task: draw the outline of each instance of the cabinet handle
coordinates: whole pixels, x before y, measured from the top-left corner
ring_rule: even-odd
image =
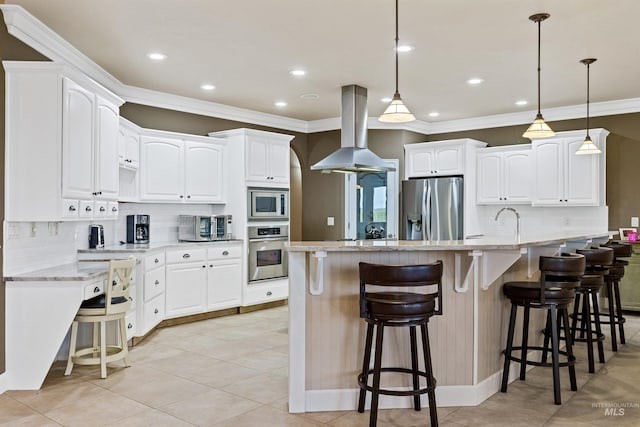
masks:
[[[154,314],[158,314],[158,312],[159,312],[157,308],[154,310]]]
[[[127,329],[132,329],[133,327],[133,326],[130,322],[127,326]]]
[[[85,208],[86,212],[91,212],[92,210],[93,209],[89,206],[88,206]]]
[[[188,195],[187,198],[191,198],[191,195]]]
[[[179,196],[181,199],[185,197],[182,195]]]
[[[203,265],[202,268],[206,268],[206,265]]]
[[[157,263],[159,263],[159,259],[157,257],[154,262]]]
[[[154,284],[157,285],[159,285],[159,280],[155,280]]]
[[[229,255],[229,252],[225,250],[226,251],[223,251],[222,255],[225,256]]]
[[[210,264],[210,267],[213,267],[213,264]]]
[[[190,254],[188,253],[184,253],[182,257],[185,259],[186,259],[190,258]]]
[[[76,210],[75,206],[71,205],[68,210],[71,212],[75,212]]]
[[[105,212],[106,210],[107,209],[103,206],[101,206],[99,210],[101,211],[99,212]]]
[[[272,292],[271,291],[267,291],[266,296],[271,296],[272,294]]]
[[[93,291],[94,293],[98,293],[100,292],[100,288],[97,286],[96,286]]]
[[[115,207],[112,207],[112,212],[116,212],[119,210]]]

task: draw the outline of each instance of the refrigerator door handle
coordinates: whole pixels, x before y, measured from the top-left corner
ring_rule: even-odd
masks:
[[[431,185],[427,182],[425,182],[425,196],[423,200],[424,205],[423,206],[424,217],[423,222],[423,232],[422,234],[423,240],[431,240],[432,235],[431,224],[431,202],[432,194],[431,196],[432,189]]]

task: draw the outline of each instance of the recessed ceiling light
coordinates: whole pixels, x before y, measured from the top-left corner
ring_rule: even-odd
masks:
[[[203,84],[199,87],[204,90],[210,91],[215,89],[215,86],[211,84]]]
[[[519,100],[515,102],[515,105],[519,106],[523,106],[528,104],[528,101],[524,100]]]
[[[478,85],[482,83],[483,83],[484,80],[480,78],[471,78],[467,80],[467,83],[470,85]]]
[[[397,51],[400,52],[409,52],[414,50],[415,48],[414,46],[406,45],[400,45],[397,47]]]
[[[437,117],[441,114],[438,112],[432,112],[428,114],[430,117]]]
[[[167,58],[167,55],[164,54],[159,52],[150,52],[152,53],[148,53],[147,56],[148,58],[154,60],[159,61],[163,60]]]
[[[304,94],[300,95],[300,98],[306,100],[314,100],[319,99],[319,95],[314,93],[307,93],[309,94]]]
[[[287,102],[281,101],[276,101],[274,105],[278,107],[283,107],[287,106]]]
[[[383,99],[382,97],[381,102],[386,103],[387,103],[391,102],[392,98],[386,97],[384,98]]]
[[[290,71],[290,74],[297,77],[306,75],[306,71],[301,69],[295,69]]]

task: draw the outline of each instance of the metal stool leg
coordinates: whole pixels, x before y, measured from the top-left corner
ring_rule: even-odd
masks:
[[[528,348],[528,333],[529,327],[530,307],[525,304],[524,311],[523,329],[522,342],[521,359],[522,361],[520,365],[520,374],[519,378],[523,381],[526,379],[526,364]]]
[[[373,337],[373,331],[374,327],[372,323],[367,322],[367,329],[366,334],[364,355],[363,362],[362,375],[362,379],[365,385],[368,383],[368,371],[370,363],[372,343]],[[366,393],[366,389],[361,386],[359,397],[358,412],[363,413],[365,404]]]
[[[376,344],[374,360],[374,366],[371,404],[370,419],[370,427],[376,427],[377,423],[377,414],[379,397],[380,381],[381,368],[382,350],[384,327],[382,324],[377,324],[376,337]]]
[[[517,304],[512,303],[509,323],[507,340],[504,359],[504,364],[502,378],[501,392],[507,392],[510,363],[510,359],[512,354],[513,341],[517,311]]]
[[[623,317],[621,304],[619,286],[619,280],[615,280],[613,285],[614,289],[615,297],[616,315],[616,319],[618,323],[620,342],[622,344],[626,344],[624,329],[624,325],[623,324],[625,319]]]
[[[425,362],[425,370],[427,382],[427,386],[432,389],[427,393],[428,395],[429,406],[431,427],[438,427],[437,409],[435,395],[435,384],[433,374],[431,356],[427,322],[421,325],[423,349]]]
[[[569,322],[568,311],[566,307],[562,311],[562,321],[564,328],[564,332],[566,337],[566,348],[567,358],[569,373],[571,388],[572,391],[577,391],[577,383],[576,378],[575,367],[572,362],[576,359],[574,358],[572,344],[573,346],[573,341],[569,332]]]
[[[553,304],[549,309],[551,312],[551,327],[552,359],[553,382],[554,390],[554,402],[557,406],[561,404],[560,380],[559,365],[559,344],[557,315],[557,307]]]
[[[416,330],[416,326],[410,326],[410,342],[411,352],[413,389],[416,392],[419,388],[418,362],[417,355],[417,349]],[[420,396],[415,394],[414,399],[414,408],[417,412],[421,410],[420,401]]]
[[[614,303],[613,287],[611,281],[607,281],[606,286],[607,284],[607,289],[608,293],[607,297],[608,303],[608,313],[610,326],[611,338],[612,351],[617,352],[618,348],[617,347],[617,342],[615,318]]]

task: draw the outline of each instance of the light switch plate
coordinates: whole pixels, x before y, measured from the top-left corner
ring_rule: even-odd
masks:
[[[334,222],[334,217],[327,217],[327,225],[330,226],[334,226],[335,220]]]
[[[638,227],[639,225],[639,217],[631,217],[631,227]]]

